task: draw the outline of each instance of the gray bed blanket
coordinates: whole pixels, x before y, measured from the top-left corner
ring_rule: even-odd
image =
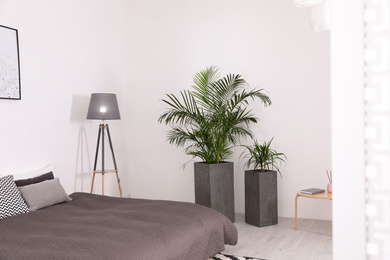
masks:
[[[191,203],[107,197],[85,193],[72,193],[73,201],[56,205],[32,212],[0,220],[0,259],[32,260],[61,259],[82,260],[95,259],[120,260],[124,259],[137,260],[204,260],[216,253],[224,250],[224,244],[235,245],[237,241],[237,229],[225,216],[211,209]]]

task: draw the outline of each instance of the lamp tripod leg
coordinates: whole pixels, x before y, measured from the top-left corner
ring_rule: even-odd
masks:
[[[102,195],[104,195],[104,173],[102,173]]]
[[[105,124],[101,124],[102,133],[101,137],[102,135],[102,195],[104,195],[104,180],[105,168],[104,159],[105,161],[104,150],[105,152],[104,143],[104,133],[106,125]]]
[[[94,183],[95,175],[95,171],[93,174],[92,184],[91,185],[91,190],[90,192],[92,195]]]
[[[101,130],[102,132],[101,126],[100,124],[99,128],[97,142],[97,144],[95,156],[93,172],[93,177],[91,187],[91,192],[90,192],[92,195],[93,189],[95,176],[97,164],[98,154],[100,144]]]
[[[118,175],[118,171],[116,171],[116,174],[118,186],[120,194],[120,197],[122,197],[122,192],[120,184],[120,180]]]
[[[112,157],[116,174],[118,186],[120,194],[120,197],[122,197],[122,193],[118,171],[115,157],[113,147],[109,130],[108,123],[106,126],[107,132],[107,134],[111,151],[112,155]]]

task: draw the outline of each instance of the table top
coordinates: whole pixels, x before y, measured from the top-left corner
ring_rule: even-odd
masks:
[[[302,191],[297,192],[297,196],[305,197],[309,198],[320,199],[327,199],[332,200],[332,193],[328,193],[325,189],[325,192],[311,195],[312,194],[307,194],[300,192]]]

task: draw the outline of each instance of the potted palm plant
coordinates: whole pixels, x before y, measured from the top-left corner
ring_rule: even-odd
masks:
[[[273,138],[268,142],[259,143],[255,140],[253,146],[245,146],[247,151],[240,154],[247,160],[245,164],[246,168],[252,168],[252,170],[245,170],[245,219],[246,223],[260,227],[278,224],[277,188],[277,173],[281,174],[279,167],[280,163],[285,163],[286,156],[282,153],[281,154],[270,148]]]
[[[234,222],[234,200],[233,163],[225,161],[233,156],[232,148],[238,145],[241,137],[252,137],[253,135],[249,128],[251,123],[256,123],[257,119],[248,107],[250,100],[259,99],[266,106],[271,104],[269,97],[263,93],[263,89],[246,91],[247,84],[241,75],[229,74],[221,79],[217,67],[212,66],[195,74],[192,90],[184,90],[180,92],[179,98],[172,94],[167,94],[167,98],[162,100],[169,108],[159,118],[159,122],[172,126],[167,135],[169,143],[181,147],[185,147],[185,153],[203,160],[194,164],[195,193],[195,203],[213,208],[222,213]]]

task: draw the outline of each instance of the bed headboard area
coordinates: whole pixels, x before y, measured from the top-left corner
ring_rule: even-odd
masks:
[[[40,175],[53,171],[53,169],[52,165],[48,164],[47,164],[43,166],[32,170],[18,172],[14,172],[10,171],[4,172],[5,171],[0,172],[0,177],[5,176],[11,174],[14,176],[14,180],[27,179],[39,176]]]

